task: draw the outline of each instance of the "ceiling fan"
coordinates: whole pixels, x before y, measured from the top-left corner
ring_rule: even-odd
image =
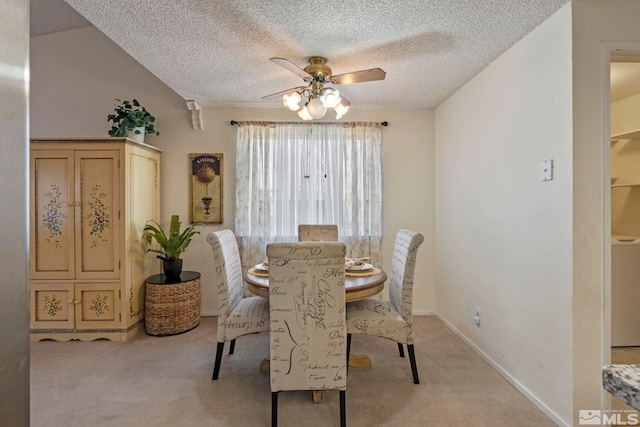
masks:
[[[276,96],[283,95],[283,104],[293,111],[298,111],[298,115],[304,120],[321,119],[326,113],[327,108],[334,108],[336,115],[336,119],[340,119],[347,111],[351,103],[339,94],[338,90],[324,85],[331,84],[348,84],[380,80],[385,80],[386,72],[379,68],[375,68],[336,75],[332,75],[332,69],[326,65],[326,59],[321,57],[311,57],[307,66],[303,69],[284,58],[273,57],[269,60],[303,78],[307,85],[292,88],[262,97],[262,99],[268,99]],[[301,101],[306,98],[304,105],[300,106]]]

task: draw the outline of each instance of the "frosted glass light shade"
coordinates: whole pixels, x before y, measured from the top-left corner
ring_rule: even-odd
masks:
[[[347,112],[348,111],[351,104],[348,100],[342,98],[339,104],[334,107],[334,111],[336,112],[336,119],[339,119],[343,117]]]
[[[299,102],[301,101],[301,97],[299,93],[295,92],[290,95],[285,94],[283,97],[283,104],[288,107],[291,111],[297,111],[300,109]]]
[[[312,120],[313,118],[309,113],[309,112],[306,106],[302,107],[298,112],[298,116],[302,119],[306,121],[308,120]]]
[[[314,98],[309,101],[307,105],[307,109],[310,115],[315,119],[319,119],[323,117],[326,113],[327,108],[325,107],[320,98]]]
[[[338,105],[341,99],[340,98],[339,91],[335,89],[331,88],[325,88],[322,93],[320,98],[326,108],[333,108]]]

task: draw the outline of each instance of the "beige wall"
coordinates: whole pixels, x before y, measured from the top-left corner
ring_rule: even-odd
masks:
[[[524,393],[559,424],[568,423],[572,415],[572,271],[571,58],[570,7],[566,6],[507,51],[436,109],[436,241],[437,313]],[[540,162],[545,159],[554,159],[553,181],[542,182],[540,175]],[[482,310],[480,328],[472,322],[476,306]]]
[[[640,3],[636,0],[582,0],[572,2],[573,30],[573,124],[574,140],[573,149],[574,167],[573,182],[574,238],[574,421],[577,425],[578,410],[602,407],[606,396],[601,386],[601,366],[608,357],[609,349],[604,344],[604,307],[609,295],[604,281],[610,281],[604,260],[610,258],[610,249],[608,245],[609,224],[605,224],[609,202],[605,188],[609,186],[609,176],[604,174],[605,150],[602,144],[610,144],[609,139],[610,130],[606,128],[603,119],[610,100],[604,98],[604,87],[608,86],[608,60],[603,53],[606,49],[605,42],[640,42],[640,28],[637,24],[640,14]]]
[[[611,115],[610,119],[611,135],[615,135],[625,132],[634,131],[640,129],[640,94],[637,94],[618,101],[611,104]]]
[[[2,183],[2,201],[0,208],[0,216],[3,220],[2,243],[0,247],[0,287],[2,294],[0,301],[0,406],[0,424],[19,427],[29,425],[29,344],[28,327],[29,323],[28,308],[28,229],[27,214],[28,174],[28,123],[27,119],[28,103],[29,2],[24,0],[0,0],[0,89],[0,179]]]
[[[207,225],[202,234],[222,228],[234,228],[235,196],[235,142],[236,128],[229,124],[229,120],[293,120],[297,116],[284,108],[263,109],[255,108],[205,108],[204,113],[204,130],[192,130],[191,117],[184,100],[160,81],[93,27],[88,27],[31,39],[31,132],[34,137],[104,136],[109,128],[106,117],[113,110],[114,98],[127,99],[137,97],[156,117],[161,136],[148,136],[146,141],[163,149],[161,185],[161,213],[163,221],[168,221],[172,214],[179,214],[184,222],[188,221],[188,153],[224,153],[224,223],[220,226]],[[425,243],[421,246],[417,262],[414,310],[417,314],[435,312],[434,224],[434,111],[427,110],[357,109],[357,100],[352,100],[354,105],[345,120],[389,121],[390,125],[383,130],[383,177],[384,181],[383,240],[383,268],[390,265],[393,241],[398,230],[405,227],[416,230],[425,235]],[[217,310],[211,264],[211,250],[203,236],[194,240],[184,255],[185,269],[200,271],[203,275],[203,314],[215,314]],[[211,84],[225,84],[212,78]]]

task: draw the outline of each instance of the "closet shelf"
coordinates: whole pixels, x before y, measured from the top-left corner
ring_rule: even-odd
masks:
[[[628,187],[640,187],[640,183],[626,183],[624,184],[613,184],[612,183],[611,188]]]
[[[623,139],[627,139],[631,140],[636,139],[640,139],[640,129],[636,130],[635,130],[622,133],[614,135],[611,136],[612,142],[612,143],[617,141],[618,140]]]

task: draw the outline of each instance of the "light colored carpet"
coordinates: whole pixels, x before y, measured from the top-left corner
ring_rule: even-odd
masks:
[[[259,372],[259,362],[269,354],[268,334],[262,333],[238,338],[234,355],[228,355],[227,343],[218,381],[211,381],[215,347],[216,317],[204,317],[197,328],[187,333],[168,337],[153,337],[143,334],[126,343],[104,341],[84,342],[64,342],[44,341],[31,344],[31,427],[124,426],[270,426],[271,400],[268,373]],[[373,365],[370,369],[350,369],[346,397],[348,426],[498,426],[541,427],[555,424],[548,418],[434,316],[417,316],[415,320],[417,342],[415,346],[421,385],[413,384],[408,358],[399,358],[396,343],[380,338],[353,336],[352,353],[369,355]],[[312,404],[311,392],[281,392],[279,399],[279,426],[339,426],[339,396],[337,391],[327,391],[321,404]]]

